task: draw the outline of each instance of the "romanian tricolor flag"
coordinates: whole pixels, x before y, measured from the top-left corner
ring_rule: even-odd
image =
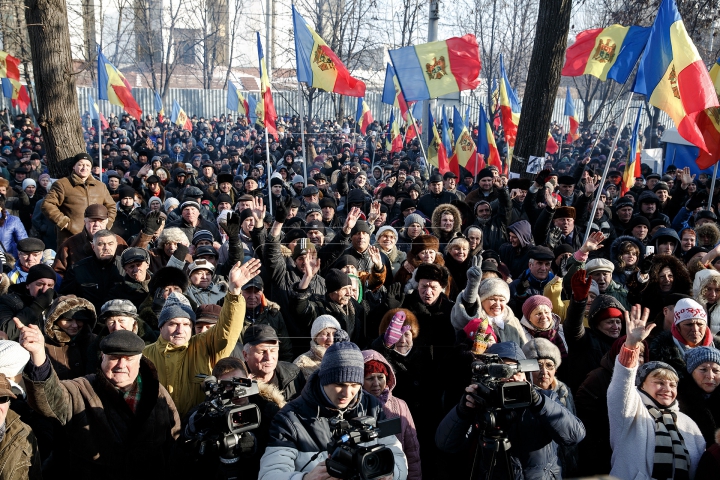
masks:
[[[135,118],[140,119],[142,115],[142,110],[137,103],[132,95],[130,84],[128,82],[119,70],[109,62],[98,47],[98,97],[102,100],[109,100],[111,104],[119,106]]]
[[[173,101],[173,107],[171,115],[171,122],[185,129],[192,132],[193,126],[191,121],[185,112],[176,101]]]
[[[666,112],[673,120],[681,137],[709,153],[718,152],[719,146],[711,138],[705,139],[705,135],[715,129],[709,127],[712,122],[704,110],[718,106],[718,97],[705,65],[687,32],[674,0],[663,0],[651,30],[647,45],[641,58],[633,91],[645,95],[650,104]],[[713,154],[714,161],[717,161],[717,154]]]
[[[15,80],[19,82],[20,80],[20,76],[19,69],[20,59],[17,58],[3,51],[0,51],[0,77],[7,78]]]
[[[259,62],[260,82],[260,89],[262,97],[262,101],[257,103],[257,107],[256,111],[257,117],[257,122],[267,129],[268,134],[277,139],[276,121],[277,117],[272,96],[271,87],[265,61],[259,32],[256,32],[257,36],[257,42]]]
[[[638,113],[634,127],[631,140],[631,145],[629,151],[629,158],[624,170],[623,177],[620,189],[621,191],[619,195],[624,196],[626,192],[632,188],[636,178],[641,176],[641,149],[642,147],[639,136],[640,119],[642,113],[642,109],[638,109]]]
[[[572,143],[580,137],[579,133],[578,135],[579,122],[576,116],[575,107],[574,102],[570,93],[569,85],[566,90],[566,98],[565,102],[564,115],[569,117],[570,130],[568,136],[568,143]]]
[[[386,69],[386,75],[383,89],[382,102],[391,106],[398,108],[404,121],[408,122],[408,105],[405,99],[394,69],[391,64],[388,63]]]
[[[450,166],[457,165],[464,167],[475,174],[475,160],[477,156],[477,147],[466,125],[457,108],[453,106],[453,125],[455,145],[454,153],[450,160]],[[460,176],[459,167],[455,173]]]
[[[103,131],[109,128],[109,123],[101,112],[97,104],[92,96],[88,96],[89,107],[89,111],[90,119],[98,121],[100,126]]]
[[[502,165],[492,129],[485,112],[484,108],[480,104],[480,113],[478,125],[477,151],[485,163],[495,166],[502,172]],[[471,172],[475,175],[480,172]]]
[[[394,115],[394,109],[392,110],[390,118],[386,135],[385,144],[385,148],[387,152],[393,153],[401,151],[403,146],[403,141],[402,137],[400,133],[399,125]]]
[[[299,82],[305,82],[308,86],[326,91],[354,97],[364,97],[366,89],[365,83],[351,76],[347,68],[325,42],[307,23],[297,11],[293,4],[292,8],[295,37],[295,47],[297,70],[297,77]]]
[[[440,172],[444,174],[445,172],[449,171],[449,167],[447,155],[447,151],[442,141],[441,136],[433,119],[432,113],[428,111],[429,115],[429,122],[432,128],[433,136],[428,147],[428,162],[438,168]]]
[[[480,83],[479,76],[481,66],[477,41],[474,35],[468,34],[462,37],[454,37],[446,40],[411,46],[388,51],[407,102],[435,98],[451,93],[466,90],[472,90],[478,87]]]
[[[520,116],[521,108],[519,100],[510,85],[504,65],[503,56],[501,53],[499,63],[500,67],[499,92],[499,107],[501,114],[503,128],[505,139],[509,147],[514,147],[516,139]]]
[[[239,108],[238,113],[244,114],[247,118],[250,114],[250,106],[249,102],[243,95],[241,91],[237,91],[238,98],[239,102]]]
[[[164,108],[161,96],[159,95],[157,91],[154,91],[154,106],[158,116],[159,121],[162,122],[164,121],[164,114],[165,116]]]
[[[585,74],[592,75],[605,82],[609,77],[619,83],[626,82],[646,44],[650,33],[650,28],[636,26],[626,27],[616,24],[608,27],[582,31],[576,37],[575,43],[566,50],[566,60],[561,75],[574,77]]]
[[[356,123],[358,124],[360,132],[364,135],[366,134],[367,128],[374,120],[370,110],[368,106],[363,97],[360,97],[357,102]]]
[[[698,124],[702,132],[708,146],[715,145],[715,148],[710,147],[708,153],[700,149],[698,158],[696,159],[698,166],[706,165],[700,168],[706,168],[712,165],[720,159],[720,153],[717,151],[720,150],[720,109],[716,107],[711,107],[698,116]],[[720,57],[711,68],[709,74],[715,88],[717,96],[720,96]]]

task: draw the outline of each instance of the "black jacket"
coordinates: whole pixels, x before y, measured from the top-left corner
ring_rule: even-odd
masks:
[[[432,215],[436,207],[442,204],[449,204],[457,200],[458,197],[452,193],[444,190],[439,194],[435,194],[429,193],[424,195],[418,199],[418,208],[426,217],[430,218]]]
[[[102,305],[107,301],[111,299],[110,292],[116,285],[123,282],[122,269],[119,264],[120,256],[115,256],[111,261],[101,261],[94,255],[82,260],[71,267],[66,273],[60,288],[60,295],[73,294],[89,301],[94,305],[96,312],[100,312]]]
[[[30,295],[25,282],[18,284],[14,284],[9,287],[7,294],[0,296],[0,330],[5,332],[8,336],[8,340],[18,341],[20,332],[11,318],[16,317],[25,325],[33,324],[44,330],[44,313],[50,305],[53,299],[57,296],[53,289],[50,294],[38,299]]]
[[[720,423],[720,389],[715,389],[709,396],[700,388],[692,377],[689,376],[682,379],[678,385],[677,400],[679,405],[680,411],[689,416],[699,427],[708,446],[715,444],[715,433]]]

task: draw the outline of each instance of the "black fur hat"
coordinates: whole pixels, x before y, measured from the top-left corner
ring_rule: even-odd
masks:
[[[438,282],[443,288],[447,288],[449,277],[449,272],[446,267],[435,264],[421,264],[417,269],[415,276],[416,282],[425,279]]]
[[[180,269],[173,267],[163,267],[154,274],[148,285],[149,291],[153,294],[159,288],[164,288],[171,285],[180,287],[183,293],[186,293],[189,283],[188,276]]]

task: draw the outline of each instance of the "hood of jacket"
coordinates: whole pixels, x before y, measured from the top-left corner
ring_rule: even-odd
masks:
[[[431,219],[431,223],[433,230],[438,231],[440,230],[441,221],[442,214],[448,211],[453,215],[454,220],[453,229],[450,233],[450,237],[461,231],[462,225],[462,217],[459,209],[453,205],[448,203],[449,204],[441,204],[437,206],[433,212]]]
[[[611,245],[611,259],[617,268],[618,263],[619,251],[621,244],[628,241],[631,242],[637,246],[640,252],[637,260],[636,265],[640,265],[644,259],[645,255],[645,247],[642,242],[638,239],[632,236],[624,235],[617,238]]]
[[[523,248],[529,245],[533,245],[534,243],[532,235],[532,228],[530,224],[527,220],[521,220],[514,223],[508,227],[508,230],[514,233],[519,239],[521,248]]]
[[[388,372],[387,386],[391,394],[396,384],[396,379],[394,371],[392,367],[389,362],[385,359],[383,355],[374,350],[363,350],[362,352],[365,364],[366,363],[371,360],[374,360],[384,364]]]
[[[615,308],[624,313],[626,309],[624,307],[616,298],[609,295],[598,295],[591,305],[588,315],[588,319],[590,327],[596,330],[596,323],[594,320],[595,316],[601,311],[608,308]]]
[[[93,320],[91,324],[85,322],[84,329],[89,329],[90,333],[94,329],[97,322],[97,317],[93,304],[83,298],[76,297],[75,295],[60,296],[55,300],[47,312],[45,324],[44,333],[49,336],[55,338],[59,330],[53,328],[57,320],[61,318],[67,313],[75,310],[82,309],[89,310],[92,314]],[[59,341],[70,341],[59,338],[56,338]],[[60,332],[67,337],[61,330]]]

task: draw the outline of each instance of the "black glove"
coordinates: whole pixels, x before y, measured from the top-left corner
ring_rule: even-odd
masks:
[[[286,220],[289,213],[292,203],[292,197],[288,196],[283,200],[285,201],[278,202],[275,213],[275,221],[279,223],[284,223]]]
[[[400,282],[396,282],[389,287],[387,296],[388,302],[387,302],[390,309],[400,308],[404,300],[403,286]]]
[[[226,223],[223,225],[223,229],[228,236],[230,241],[235,240],[239,241],[240,223],[240,219],[238,214],[234,213],[230,213],[226,218]]]
[[[551,174],[551,170],[546,169],[539,172],[536,177],[534,181],[540,185],[540,186],[544,186],[546,182],[546,179],[549,178],[550,174]]]
[[[655,254],[653,252],[653,254],[646,256],[643,260],[640,267],[640,271],[643,275],[648,274],[652,266]]]
[[[185,262],[186,257],[189,253],[189,248],[186,246],[182,244],[178,244],[176,249],[173,253],[173,257],[183,262]]]
[[[154,211],[156,212],[152,212],[146,216],[142,232],[145,235],[154,236],[162,227],[164,223],[164,219],[159,211]]]
[[[51,304],[54,298],[54,289],[49,289],[44,292],[39,294],[35,299],[33,303],[42,311],[46,310]]]
[[[187,436],[192,437],[201,432],[207,430],[212,427],[212,420],[209,416],[204,414],[204,410],[202,408],[195,412],[189,417],[186,432]]]
[[[707,204],[708,197],[705,192],[698,192],[690,197],[685,206],[688,210],[693,211],[697,208],[701,207]]]
[[[481,398],[476,395],[473,398],[476,404],[475,408],[468,407],[466,404],[468,401],[466,397],[470,394],[464,392],[457,407],[459,416],[465,419],[473,418],[475,416],[486,407],[486,402]]]

